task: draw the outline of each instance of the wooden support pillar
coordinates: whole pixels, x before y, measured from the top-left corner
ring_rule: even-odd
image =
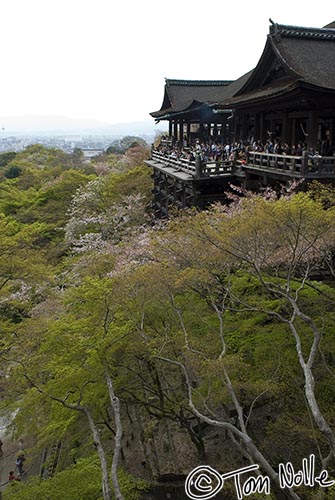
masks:
[[[265,114],[261,113],[259,115],[259,138],[262,143],[265,143],[266,137],[265,125],[264,120],[264,115]]]
[[[178,125],[176,121],[174,121],[173,126],[173,136],[175,141],[177,141],[178,137]]]
[[[170,120],[169,123],[169,137],[173,136],[172,135],[172,120]]]
[[[255,111],[252,115],[252,119],[251,124],[250,133],[248,137],[248,140],[253,139],[253,141],[255,140],[256,136],[256,115]]]
[[[218,127],[219,138],[221,143],[225,142],[224,141],[225,127],[225,125],[223,119]]]
[[[218,133],[218,128],[216,123],[215,122],[213,129],[213,138],[215,138],[216,140]]]
[[[234,118],[233,125],[233,130],[232,139],[231,143],[235,143],[237,139],[237,133],[238,129],[239,117],[237,114]]]
[[[318,122],[319,118],[319,112],[315,110],[311,110],[309,114],[309,116],[307,124],[307,134],[308,132],[307,141],[307,147],[312,148],[316,149],[317,145]]]
[[[230,143],[229,130],[229,122],[226,120],[223,121],[221,129],[222,140],[224,144],[226,144]]]
[[[243,115],[241,118],[242,118],[242,131],[240,139],[243,141],[245,141],[247,140],[248,124],[247,115]]]
[[[335,119],[333,118],[330,119],[330,123],[329,138],[330,146],[335,146]]]
[[[282,118],[282,126],[281,137],[282,143],[286,143],[285,142],[289,143],[290,141],[289,127],[288,116],[286,112],[284,112]]]
[[[250,176],[247,172],[243,180],[243,186],[245,189],[249,189],[250,187]]]
[[[287,138],[287,142],[290,146],[292,145],[292,141],[293,125],[293,120],[287,116],[287,127],[286,132]]]
[[[178,136],[181,147],[183,144],[183,127],[184,129],[183,123],[181,120],[179,123],[179,136]]]
[[[256,140],[256,141],[260,139],[260,115],[259,113],[255,113],[254,132],[254,140]]]
[[[297,146],[296,141],[296,118],[293,118],[292,120],[291,137],[291,145],[293,146]]]
[[[189,146],[191,142],[191,124],[189,123],[187,123],[187,142]]]
[[[200,122],[199,127],[198,134],[198,138],[199,136],[200,141],[203,141],[205,137],[206,131],[205,132],[205,127],[203,122]]]
[[[233,143],[234,126],[235,119],[233,118],[229,119],[231,120],[227,120],[226,124],[225,137],[225,142],[229,144]]]

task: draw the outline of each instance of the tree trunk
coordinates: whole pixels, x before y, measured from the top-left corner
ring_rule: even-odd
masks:
[[[112,465],[111,469],[112,481],[116,500],[125,500],[121,492],[117,474],[118,470],[118,465],[121,451],[123,430],[122,425],[120,411],[120,403],[118,398],[115,394],[112,380],[110,376],[106,370],[105,375],[107,384],[112,408],[114,413],[115,425],[116,426],[115,443]]]
[[[146,440],[141,413],[139,408],[135,406],[134,410],[136,418],[136,421],[138,428],[139,439],[142,446],[143,453],[145,458],[145,466],[150,479],[158,477],[159,473],[156,467],[155,461],[152,457],[152,453],[150,449]]]
[[[2,464],[3,460],[3,452],[2,448],[3,444],[0,438],[0,461],[1,469],[3,470]],[[0,490],[0,500],[2,500],[2,493]],[[2,479],[1,477],[1,473],[0,475],[0,479]]]
[[[296,348],[299,362],[303,371],[305,380],[305,394],[311,413],[316,424],[321,433],[325,436],[329,444],[334,459],[335,457],[335,436],[319,407],[315,395],[315,383],[312,368],[313,363],[318,346],[319,347],[321,336],[310,318],[304,315],[299,310],[300,316],[303,316],[304,321],[310,326],[313,332],[314,336],[313,346],[311,347],[308,361],[306,362],[303,355],[301,340],[296,328],[291,320],[289,323],[290,331],[292,332],[296,342]],[[296,304],[294,303],[295,307],[297,308]]]
[[[239,438],[251,456],[262,469],[267,472],[268,476],[273,480],[276,485],[280,487],[280,483],[278,475],[269,462],[262,454],[246,431],[242,431],[229,422],[223,420],[221,421],[208,417],[200,412],[194,405],[192,394],[192,387],[187,370],[181,362],[173,360],[169,358],[159,357],[159,359],[180,367],[184,373],[188,396],[188,403],[190,408],[197,417],[202,421],[215,427],[219,427],[231,432],[237,437]],[[286,488],[282,491],[287,494],[290,499],[295,500],[300,500],[300,497],[290,488]]]
[[[108,465],[105,453],[101,439],[99,431],[95,423],[91,413],[89,409],[87,407],[83,410],[88,420],[89,424],[93,437],[95,446],[100,460],[102,475],[102,491],[104,500],[112,500],[112,495],[109,480]]]
[[[173,466],[173,472],[178,472],[179,468],[179,457],[177,449],[176,449],[173,437],[169,423],[170,422],[166,422],[166,432],[169,444],[170,451],[169,456],[170,454],[170,460],[172,460]]]
[[[305,392],[308,403],[315,422],[317,426],[322,433],[326,438],[331,448],[332,454],[335,459],[335,437],[328,423],[321,412],[319,408],[318,404],[316,400],[314,388],[314,378],[311,370],[306,366],[303,367],[305,376]]]
[[[188,422],[186,418],[180,417],[180,421],[182,426],[186,429],[189,435],[192,442],[195,446],[197,450],[199,460],[203,463],[207,460],[205,445],[203,440],[200,435],[200,433],[196,433],[193,429],[190,422]],[[200,420],[199,422],[199,427],[200,425]]]

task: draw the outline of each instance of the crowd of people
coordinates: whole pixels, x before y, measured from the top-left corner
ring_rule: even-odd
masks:
[[[198,154],[202,162],[229,161],[238,160],[243,163],[247,161],[248,157],[251,152],[256,152],[285,155],[302,156],[306,150],[310,156],[330,155],[334,154],[327,145],[320,145],[320,151],[308,148],[306,143],[299,142],[295,145],[290,145],[286,142],[283,143],[279,140],[267,140],[264,144],[259,140],[250,139],[249,141],[234,142],[233,144],[224,144],[214,141],[203,141],[197,140],[193,143],[189,144],[184,140],[182,144],[178,142],[164,138],[156,150],[171,158],[178,159],[187,159],[193,162]]]

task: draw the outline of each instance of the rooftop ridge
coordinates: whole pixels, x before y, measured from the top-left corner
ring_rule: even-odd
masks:
[[[170,79],[166,78],[165,80],[167,86],[171,85],[186,86],[226,86],[233,82],[231,81],[233,80],[188,80],[174,79]]]
[[[310,39],[329,40],[335,40],[335,28],[324,28],[306,27],[285,25],[277,24],[270,20],[271,23],[269,33],[277,37],[289,37]]]

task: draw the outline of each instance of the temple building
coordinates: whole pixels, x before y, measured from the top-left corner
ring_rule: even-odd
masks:
[[[225,99],[227,87],[232,81],[212,81],[178,80],[166,79],[163,102],[160,110],[150,114],[158,122],[162,120],[168,120],[169,124],[169,137],[172,137],[181,142],[186,141],[188,144],[198,138],[205,140],[212,138],[219,139],[227,142],[231,139],[228,134],[230,111],[222,109],[218,114],[213,106]]]
[[[281,25],[270,20],[270,29],[263,52],[256,67],[235,81],[210,81],[166,80],[162,105],[159,111],[150,114],[158,122],[166,119],[170,125],[167,141],[180,151],[184,148],[183,154],[172,156],[155,150],[147,164],[153,168],[155,205],[158,213],[167,214],[169,205],[186,206],[196,205],[201,208],[213,201],[222,201],[228,182],[240,183],[250,188],[294,179],[334,181],[335,175],[335,22],[321,28],[311,28]],[[191,154],[186,159],[184,152],[193,147],[197,140],[208,144],[229,145],[231,151],[242,147],[248,151],[242,162],[236,154],[229,157],[222,155],[219,162],[216,157],[203,159]],[[262,150],[254,145],[281,144],[278,150]]]
[[[263,53],[255,69],[234,82],[219,107],[223,109],[230,108],[234,110],[234,139],[239,140],[253,136],[265,143],[269,135],[291,144],[302,142],[324,154],[335,145],[335,29],[327,27],[320,29],[285,26],[272,23]]]

